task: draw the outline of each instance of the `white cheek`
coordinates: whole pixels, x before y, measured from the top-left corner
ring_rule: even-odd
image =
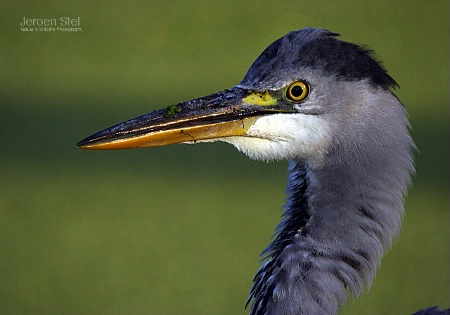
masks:
[[[278,114],[260,117],[248,130],[245,137],[231,137],[219,139],[233,145],[239,150],[243,152],[253,159],[266,161],[298,158],[305,159],[312,157],[318,157],[325,153],[331,142],[331,129],[326,121],[316,116],[299,114]]]

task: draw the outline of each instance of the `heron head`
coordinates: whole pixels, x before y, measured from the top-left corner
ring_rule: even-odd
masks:
[[[395,122],[405,116],[404,109],[390,90],[397,84],[373,56],[371,51],[360,46],[337,39],[337,34],[321,29],[308,28],[289,33],[266,48],[249,69],[243,80],[233,88],[221,92],[168,107],[124,122],[99,132],[81,141],[78,145],[85,149],[119,149],[156,146],[177,143],[190,143],[216,141],[224,141],[232,144],[253,159],[268,160],[290,159],[321,160],[329,152],[346,144],[360,146],[358,139],[365,135],[373,135],[364,141],[378,141],[396,128],[404,128],[404,123]]]

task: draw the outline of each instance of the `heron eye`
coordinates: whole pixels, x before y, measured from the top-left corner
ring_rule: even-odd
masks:
[[[286,97],[290,100],[295,102],[299,102],[303,100],[308,96],[309,92],[309,86],[304,82],[300,81],[296,81],[289,85],[286,91]]]

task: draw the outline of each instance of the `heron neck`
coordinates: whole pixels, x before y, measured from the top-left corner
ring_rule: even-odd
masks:
[[[255,300],[252,309],[252,314],[258,314],[257,308],[263,306],[268,314],[336,314],[340,305],[346,302],[346,293],[347,287],[354,296],[361,292],[365,284],[370,284],[385,248],[391,245],[392,239],[399,231],[403,214],[402,193],[394,189],[389,179],[393,175],[387,164],[383,172],[375,172],[370,163],[357,172],[345,163],[338,165],[323,165],[319,168],[310,166],[300,161],[290,161],[287,200],[281,222],[276,229],[277,236],[264,252],[268,260],[261,268],[256,275],[250,298]]]

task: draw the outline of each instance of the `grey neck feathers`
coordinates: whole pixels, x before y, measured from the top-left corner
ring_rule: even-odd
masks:
[[[329,160],[340,162],[313,168],[304,161],[290,161],[286,203],[282,221],[276,229],[276,237],[263,253],[266,259],[265,263],[256,274],[248,302],[252,300],[251,315],[269,314],[298,315],[337,314],[340,305],[345,304],[347,288],[353,296],[361,293],[365,285],[370,285],[385,250],[391,246],[393,239],[400,231],[404,209],[403,201],[414,165],[409,151],[413,144],[406,130],[403,145],[393,144],[381,156],[366,156],[365,160],[357,160],[351,153],[335,152],[336,156],[330,156]],[[355,163],[363,164],[355,168]],[[359,150],[358,155],[365,154]]]

